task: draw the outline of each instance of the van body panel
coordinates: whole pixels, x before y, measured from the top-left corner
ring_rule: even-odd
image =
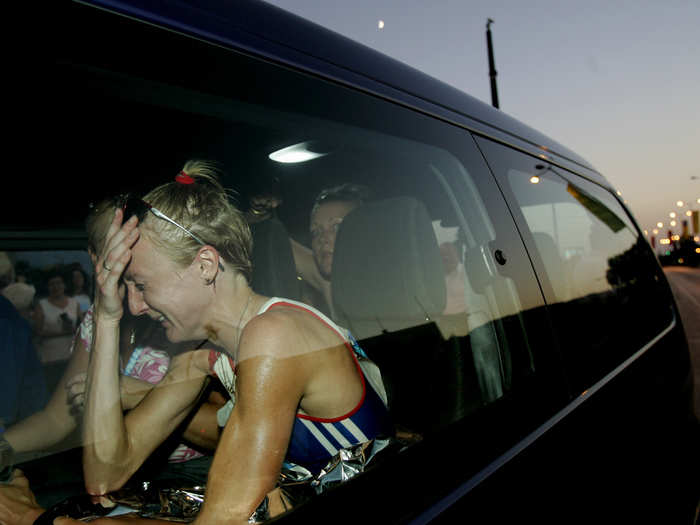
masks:
[[[273,240],[309,242],[308,219],[312,193],[349,173],[358,182],[372,184],[381,197],[348,214],[336,232],[347,257],[343,272],[357,271],[357,280],[333,281],[340,297],[327,307],[338,310],[385,376],[394,417],[422,437],[355,478],[308,501],[278,519],[284,524],[322,521],[412,523],[543,519],[547,521],[665,518],[689,523],[699,496],[697,484],[687,481],[698,466],[698,424],[693,415],[691,364],[678,312],[663,273],[632,217],[605,178],[577,154],[504,113],[418,71],[273,6],[259,2],[98,1],[61,2],[51,7],[86,34],[69,31],[59,39],[50,72],[61,71],[66,105],[83,111],[77,121],[93,123],[93,111],[109,124],[96,131],[94,162],[111,149],[138,147],[132,158],[147,162],[142,171],[121,171],[119,159],[110,156],[94,179],[116,189],[150,188],[165,175],[153,168],[179,146],[220,153],[230,165],[241,170],[224,181],[247,197],[269,181],[285,188],[285,203],[299,203],[299,211],[282,205],[264,240],[262,268],[290,255],[275,250]],[[83,249],[86,237],[72,211],[65,224],[51,213],[38,227],[25,216],[0,228],[0,249],[21,253]],[[339,159],[266,172],[253,156],[287,144],[298,128],[339,145]],[[417,290],[420,320],[404,326],[380,317],[382,302],[404,270]],[[406,240],[418,271],[393,260],[379,282],[360,283],[364,266],[386,270],[383,250],[365,240],[386,231],[386,253],[410,222],[424,218],[419,234]],[[434,250],[459,246],[457,259],[469,308],[448,313],[449,290],[432,293],[453,253]],[[200,62],[213,67],[211,78],[174,80],[178,57],[185,66]],[[281,84],[245,90],[245,74],[235,83],[235,68]],[[578,219],[600,227],[593,238],[610,242],[599,256]],[[109,37],[127,33],[140,45],[152,42],[154,49],[111,43]],[[586,258],[599,287],[573,268]],[[539,196],[523,179],[534,174],[542,175]],[[148,63],[171,50],[179,54],[164,65]],[[380,216],[383,209],[409,211],[400,219]],[[91,96],[83,108],[80,94],[69,97],[76,85]],[[413,297],[387,304],[389,310],[403,308]],[[162,171],[169,176],[178,161],[168,158]],[[413,243],[433,234],[437,238],[415,249]],[[120,141],[122,129],[133,132],[137,139]],[[86,142],[94,132],[77,130],[75,136]],[[573,223],[567,234],[554,217]],[[297,276],[295,267],[273,277]],[[414,377],[423,373],[427,380],[417,388]],[[189,135],[213,144],[188,143]],[[290,98],[270,96],[282,88]],[[49,106],[55,102],[40,88]],[[354,292],[368,287],[366,297]],[[102,37],[89,40],[91,30]]]
[[[94,1],[90,3],[227,46],[248,51],[335,80],[423,111],[541,155],[556,162],[569,163],[585,171],[587,175],[600,181],[604,180],[587,161],[569,149],[508,115],[452,87],[406,65],[322,27],[271,5],[257,2],[237,1],[234,7],[216,2],[201,3],[197,2],[153,2]]]

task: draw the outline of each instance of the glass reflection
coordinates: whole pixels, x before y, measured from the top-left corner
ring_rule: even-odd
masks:
[[[522,183],[529,180],[529,175],[512,169],[509,177],[518,199],[523,202],[522,211],[531,230],[551,284],[556,301],[567,301],[592,294],[608,291],[620,280],[611,271],[611,262],[633,247],[637,239],[633,229],[600,198],[585,190],[581,186],[568,181],[557,181],[549,177],[542,177],[538,186]]]

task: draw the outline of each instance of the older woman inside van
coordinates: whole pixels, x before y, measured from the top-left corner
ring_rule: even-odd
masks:
[[[251,240],[248,225],[229,199],[207,163],[188,162],[174,182],[156,188],[143,199],[131,199],[114,215],[105,250],[98,262],[98,291],[95,312],[95,343],[88,373],[84,466],[87,490],[97,496],[121,487],[162,440],[183,420],[197,397],[205,373],[218,374],[235,398],[235,405],[222,434],[210,472],[205,502],[196,522],[246,523],[267,501],[267,495],[275,488],[284,460],[317,475],[341,449],[367,444],[392,433],[388,412],[380,396],[366,379],[349,334],[313,308],[295,301],[259,296],[249,287]],[[118,360],[119,325],[123,314],[119,283],[126,283],[129,308],[134,315],[146,315],[162,324],[170,342],[207,338],[224,348],[229,355],[200,350],[179,356],[162,382],[132,411],[124,416],[119,403]]]
[[[368,186],[346,182],[342,184],[323,189],[316,195],[310,214],[309,232],[311,239],[311,249],[290,237],[295,266],[299,276],[312,290],[305,290],[306,301],[310,300],[314,306],[335,318],[331,289],[331,278],[336,238],[340,225],[347,214],[371,199],[372,193]],[[247,219],[251,222],[258,222],[270,218],[274,213],[274,209],[282,205],[282,198],[272,192],[266,192],[251,199],[251,209]]]

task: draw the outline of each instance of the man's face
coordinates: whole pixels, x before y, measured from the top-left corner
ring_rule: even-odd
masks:
[[[173,342],[204,338],[203,317],[208,300],[202,281],[198,276],[194,263],[186,268],[180,267],[155,247],[148,237],[142,234],[132,249],[132,257],[123,279],[127,287],[129,309],[132,314],[136,316],[145,314],[162,325],[169,340]]]
[[[350,211],[356,207],[356,203],[345,201],[328,201],[319,206],[311,218],[310,233],[311,231],[311,241],[313,256],[318,269],[322,277],[327,280],[330,280],[332,267],[335,241],[338,229],[343,219]]]

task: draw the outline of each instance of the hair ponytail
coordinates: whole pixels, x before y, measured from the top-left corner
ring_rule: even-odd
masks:
[[[215,163],[202,160],[188,160],[173,181],[162,185],[149,192],[143,199],[148,203],[184,226],[207,244],[214,246],[226,262],[245,276],[249,283],[252,275],[251,255],[252,251],[252,238],[248,224],[243,215],[231,201],[231,196],[219,181],[219,170]],[[200,247],[199,242],[166,221],[149,216],[144,222],[144,229],[156,233],[150,237],[158,246],[176,262],[184,266],[189,265],[196,255]]]

